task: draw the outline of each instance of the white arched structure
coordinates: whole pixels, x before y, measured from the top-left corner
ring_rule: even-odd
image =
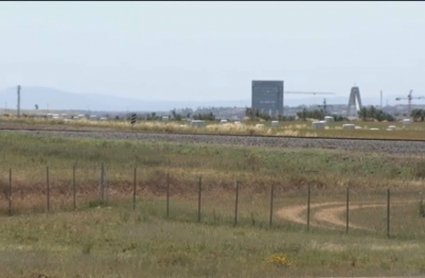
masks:
[[[347,117],[356,117],[358,116],[357,112],[361,109],[362,109],[362,105],[360,93],[359,88],[356,86],[355,86],[351,88],[350,97],[349,95],[349,100],[347,108]]]

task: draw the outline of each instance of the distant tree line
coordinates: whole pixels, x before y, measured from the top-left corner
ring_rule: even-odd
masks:
[[[379,121],[386,121],[391,122],[395,121],[395,119],[392,115],[382,111],[383,110],[378,109],[373,106],[369,106],[371,107],[364,107],[358,111],[358,116],[364,121],[376,120]]]
[[[248,117],[249,117],[249,119],[253,121],[261,119],[268,121],[271,120],[272,117],[268,114],[263,112],[258,109],[250,108],[247,107],[245,110],[245,116]]]
[[[230,111],[236,109],[237,109],[236,105],[235,107],[198,107],[194,113],[199,114],[207,114],[212,113],[215,115],[217,115],[221,113]]]
[[[296,113],[298,117],[304,121],[308,120],[307,119],[307,118],[320,120],[324,120],[325,114],[322,110],[310,110],[310,111],[305,108],[301,111]]]
[[[192,112],[187,112],[186,116],[188,120],[189,119],[192,117],[195,121],[196,120],[215,121],[216,119],[215,115],[212,112],[208,113],[199,113],[191,115],[193,111],[191,110]],[[180,121],[184,118],[183,117],[181,114],[177,113],[175,109],[172,112],[171,110],[172,118],[172,119],[176,121]]]
[[[170,115],[167,115],[170,120],[175,121],[182,121],[186,116],[187,120],[192,118],[196,120],[215,121],[216,119],[215,115],[212,112],[208,113],[203,113],[193,114],[193,116],[191,112],[187,112],[187,114],[178,113],[175,108],[174,110],[170,111]],[[136,120],[141,121],[159,121],[163,119],[163,115],[159,115],[154,112],[150,112],[152,113],[140,114],[136,114]],[[117,115],[114,119],[118,121],[121,120],[131,121],[131,115],[134,113],[129,113],[121,117]]]
[[[325,116],[327,116],[322,109],[318,110],[312,110],[310,111],[305,108],[302,111],[298,112],[297,113],[298,118],[303,119],[301,120],[305,121],[308,119],[307,118],[320,120],[324,120]],[[334,121],[342,121],[347,120],[346,118],[340,115],[329,115],[334,118]]]
[[[177,113],[176,110],[177,109],[175,109],[171,111],[171,113],[173,117],[174,120],[177,121],[181,121],[182,119],[182,115]]]
[[[425,116],[425,110],[423,109],[413,109],[411,112],[410,118],[411,116],[413,119],[413,121],[419,121],[424,122]]]
[[[150,112],[152,113],[143,114],[145,115],[136,113],[136,120],[141,121],[145,120],[150,121],[157,121],[163,118],[162,117],[162,116],[157,115],[155,112]],[[129,113],[122,117],[123,120],[130,121],[133,113]],[[115,120],[120,120],[120,117],[116,115]]]
[[[211,121],[215,121],[216,119],[215,115],[212,112],[208,113],[201,114],[201,113],[198,114],[194,114],[193,117],[194,120],[198,120]]]
[[[245,116],[247,117],[252,121],[257,121],[263,119],[261,120],[270,121],[274,120],[283,121],[294,121],[296,117],[292,116],[285,116],[279,115],[275,117],[268,115],[270,114],[265,113],[258,109],[248,108],[246,108],[245,111]]]

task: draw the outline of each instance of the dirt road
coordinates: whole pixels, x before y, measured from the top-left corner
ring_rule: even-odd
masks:
[[[346,203],[342,202],[326,202],[324,203],[310,204],[310,209],[318,209],[312,216],[310,223],[311,226],[332,229],[346,227],[346,220],[345,216],[346,210]],[[306,225],[307,205],[291,205],[293,206],[283,207],[277,211],[277,216],[283,219],[294,223]],[[371,208],[386,207],[387,203],[379,203],[375,204],[349,205],[350,211],[358,209]],[[358,229],[372,231],[373,230],[367,227],[350,223],[349,224],[349,229]],[[416,202],[416,200],[411,200],[407,201],[392,202],[390,206],[395,206],[402,205],[407,203]]]

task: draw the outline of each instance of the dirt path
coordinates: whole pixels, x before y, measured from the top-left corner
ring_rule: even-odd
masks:
[[[302,224],[306,224],[306,205],[294,205],[286,207],[285,207],[277,211],[277,215],[283,219],[287,220],[294,223]],[[310,208],[318,208],[327,206],[344,205],[344,203],[342,202],[329,202],[327,203],[312,204],[311,203]],[[321,225],[314,223],[310,222],[311,227],[312,226],[323,227],[323,225]]]
[[[311,204],[309,208],[316,208],[319,210],[313,214],[310,223],[311,226],[334,229],[336,227],[346,227],[345,215],[346,205],[344,202],[324,202],[326,203]],[[284,207],[277,211],[277,216],[285,220],[295,223],[306,225],[306,205],[291,205],[293,206]],[[386,207],[386,204],[364,204],[362,205],[350,205],[350,211],[363,208],[371,208]],[[359,229],[373,231],[372,229],[350,223],[349,226],[352,229]],[[417,202],[417,200],[411,200],[407,201],[400,201],[392,202],[391,206],[404,204],[413,202]],[[331,224],[332,226],[317,223],[317,221]]]
[[[342,227],[346,227],[346,222],[344,218],[346,210],[346,205],[342,206],[334,207],[322,209],[314,214],[314,218],[318,221],[326,222],[332,225]],[[368,208],[385,207],[387,204],[374,204],[370,205],[350,205],[350,211],[361,208]],[[349,222],[349,228],[356,229],[361,229],[370,231],[374,230],[366,227],[355,225]]]

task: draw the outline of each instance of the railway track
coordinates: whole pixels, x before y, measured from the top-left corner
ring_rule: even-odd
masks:
[[[66,129],[62,129],[54,128],[50,129],[28,128],[16,128],[4,127],[0,129],[0,133],[21,133],[30,135],[58,137],[68,139],[72,138],[87,139],[112,140],[130,140],[155,143],[158,142],[166,142],[184,144],[222,145],[246,147],[256,147],[286,149],[326,149],[356,152],[377,153],[382,153],[398,155],[425,156],[425,140],[376,139],[358,138],[335,138],[313,137],[272,136],[258,135],[254,136],[244,135],[212,134],[167,133],[154,133],[108,130]]]
[[[50,132],[61,132],[84,133],[90,133],[95,132],[115,134],[117,133],[126,134],[146,134],[169,135],[198,136],[206,136],[229,137],[238,137],[261,138],[283,138],[298,139],[321,140],[342,140],[365,141],[374,141],[397,142],[425,142],[425,135],[423,139],[406,139],[384,138],[370,138],[348,137],[322,137],[318,136],[312,137],[302,136],[260,135],[237,134],[215,133],[214,134],[208,133],[181,133],[175,132],[171,133],[163,132],[141,132],[123,131],[117,130],[75,129],[49,129],[27,128],[0,128],[0,131],[19,131]]]

